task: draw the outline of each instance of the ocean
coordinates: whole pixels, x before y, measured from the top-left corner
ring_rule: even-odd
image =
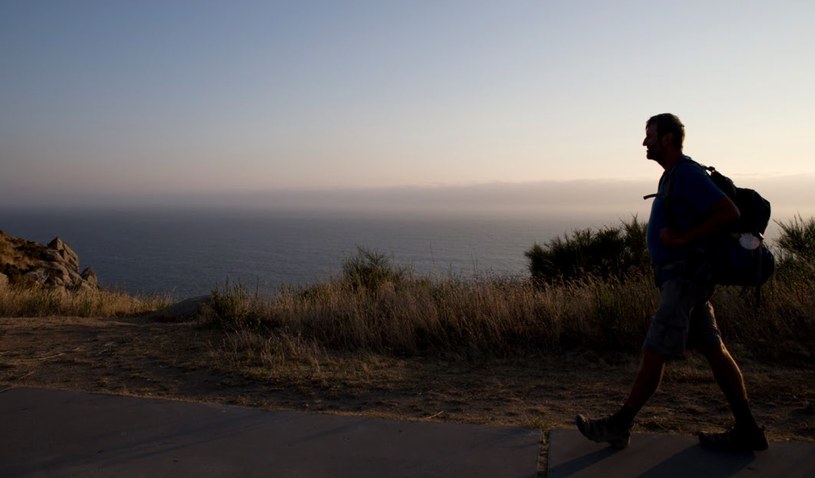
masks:
[[[285,285],[306,285],[324,280],[341,273],[343,261],[362,247],[389,255],[396,264],[412,268],[418,274],[441,277],[452,274],[462,278],[491,275],[521,277],[527,275],[527,262],[524,253],[536,242],[541,244],[578,228],[620,224],[617,218],[559,217],[488,215],[329,212],[309,211],[213,210],[176,208],[131,210],[0,211],[0,229],[14,236],[46,244],[58,235],[76,251],[81,261],[80,268],[93,267],[103,287],[138,294],[167,294],[178,299],[206,294],[229,281],[270,293]]]

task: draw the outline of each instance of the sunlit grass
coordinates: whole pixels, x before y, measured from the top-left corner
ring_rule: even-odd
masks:
[[[169,301],[166,297],[136,297],[125,293],[108,291],[100,289],[86,289],[72,292],[61,289],[45,289],[30,287],[6,287],[0,289],[0,317],[16,317],[61,316],[100,317],[132,315],[157,310],[167,305]]]

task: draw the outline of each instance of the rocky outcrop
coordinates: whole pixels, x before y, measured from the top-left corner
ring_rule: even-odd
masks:
[[[48,245],[49,250],[47,252],[55,251],[57,257],[74,269],[78,271],[79,265],[79,259],[77,254],[65,243],[58,237],[55,237]]]
[[[92,289],[97,288],[97,277],[93,270],[87,267],[83,272],[79,272],[79,257],[67,244],[57,237],[46,246],[35,242],[17,238],[0,231],[0,280],[0,287],[19,286],[69,290]]]

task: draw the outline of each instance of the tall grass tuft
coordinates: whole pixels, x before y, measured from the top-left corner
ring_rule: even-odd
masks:
[[[785,253],[785,260],[811,261],[815,260],[815,218],[804,219],[799,215],[787,222],[776,222],[781,229],[781,235],[777,241],[778,245]]]
[[[794,280],[798,276],[804,276],[815,279],[815,218],[804,219],[798,216],[787,222],[777,222],[781,230],[781,234],[777,240],[776,254],[777,260],[777,278],[783,280]]]

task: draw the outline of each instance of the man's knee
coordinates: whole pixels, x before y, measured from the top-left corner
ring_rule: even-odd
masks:
[[[711,341],[703,344],[696,345],[696,350],[702,355],[710,361],[716,361],[730,356],[729,352],[724,344],[720,339],[715,341]]]

